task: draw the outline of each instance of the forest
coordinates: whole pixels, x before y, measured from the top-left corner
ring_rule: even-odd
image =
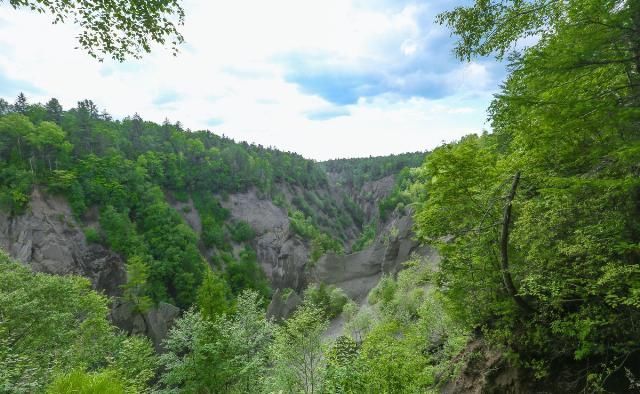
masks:
[[[144,121],[138,114],[118,121],[86,99],[66,111],[54,97],[45,104],[30,103],[23,93],[12,104],[0,99],[0,210],[13,218],[28,212],[32,191],[37,188],[67,200],[88,241],[108,247],[126,260],[127,279],[118,297],[144,313],[164,301],[182,310],[157,353],[149,337],[127,334],[113,325],[108,314],[113,300],[94,289],[86,278],[35,273],[0,250],[0,392],[93,393],[395,393],[474,392],[640,392],[640,2],[611,0],[479,1],[438,14],[437,20],[457,38],[455,54],[461,62],[486,57],[508,63],[508,75],[487,110],[491,131],[469,135],[426,152],[318,162],[274,148],[240,142],[210,132],[184,129],[180,123]],[[235,220],[223,205],[230,195],[251,191],[285,210],[292,233],[310,247],[310,267],[327,254],[347,255],[365,250],[379,237],[394,238],[381,232],[392,219],[410,211],[416,240],[438,252],[438,265],[417,254],[404,263],[402,271],[384,274],[365,300],[351,300],[339,286],[312,282],[302,293],[302,301],[286,320],[269,319],[266,308],[274,292],[254,250],[256,233],[249,223]],[[369,216],[348,191],[391,176],[394,185]],[[176,202],[192,202],[203,221],[198,235],[171,205]],[[344,323],[339,336],[325,335],[337,317]],[[508,388],[498,384],[504,370],[516,377]]]

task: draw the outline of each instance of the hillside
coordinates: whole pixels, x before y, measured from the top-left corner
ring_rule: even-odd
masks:
[[[166,85],[197,82],[197,93],[185,95],[152,84],[154,110],[177,108],[203,99],[232,120],[212,118],[200,124],[237,124],[244,132],[274,115],[274,125],[294,125],[308,146],[324,144],[323,157],[333,157],[338,148],[387,152],[398,142],[412,150],[445,134],[447,140],[430,151],[317,162],[291,152],[232,140],[209,131],[185,130],[180,123],[144,121],[138,114],[118,121],[86,99],[66,111],[54,97],[45,104],[31,103],[21,92],[12,105],[0,98],[0,393],[332,393],[640,393],[640,2],[611,0],[457,1],[448,12],[441,3],[343,2],[314,9],[311,3],[285,14],[267,5],[250,23],[269,25],[234,50],[265,54],[251,68],[194,61],[213,36],[197,41],[188,53],[190,81],[175,72]],[[79,45],[93,56],[105,52],[117,59],[147,51],[175,33],[174,48],[182,39],[171,18],[183,23],[184,11],[177,3],[119,5],[37,0],[8,2],[12,7],[56,15],[57,23],[72,15],[83,30]],[[114,72],[120,82],[127,66],[87,70],[99,82]],[[268,49],[272,24],[294,41],[275,39],[281,47]],[[486,99],[489,131],[480,131],[478,103]],[[221,84],[222,97],[212,99],[208,80]],[[337,23],[327,46],[325,20]],[[450,63],[441,48],[448,48],[461,64]],[[161,62],[158,56],[144,72],[152,75]],[[229,18],[228,37],[242,20]],[[455,42],[431,21],[449,27]],[[315,39],[306,28],[319,20]],[[139,77],[135,88],[143,91],[146,81]],[[21,85],[0,73],[0,81]],[[14,33],[8,42],[25,42]]]
[[[197,289],[209,269],[224,277],[233,296],[250,287],[270,299],[272,290],[292,289],[300,294],[310,282],[307,272],[310,265],[327,252],[342,254],[358,242],[360,249],[374,240],[380,226],[377,203],[392,192],[394,176],[405,166],[419,162],[421,154],[350,160],[336,167],[337,162],[317,163],[293,153],[233,141],[206,131],[182,130],[179,124],[153,124],[136,116],[120,121],[111,120],[107,114],[99,114],[90,100],[79,102],[78,107],[64,112],[54,98],[45,105],[28,104],[0,117],[0,151],[3,162],[0,178],[0,202],[2,209],[0,225],[0,245],[17,258],[30,264],[34,270],[59,274],[73,273],[92,278],[95,287],[113,296],[119,296],[126,277],[126,262],[141,260],[149,273],[145,291],[154,303],[165,302],[186,309],[195,302]],[[335,181],[336,176],[359,180],[346,186]]]

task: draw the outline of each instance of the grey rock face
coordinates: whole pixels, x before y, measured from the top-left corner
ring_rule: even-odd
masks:
[[[223,206],[230,211],[233,218],[237,220],[242,220],[250,224],[258,236],[278,229],[288,228],[289,223],[287,214],[285,210],[277,206],[271,200],[260,199],[255,190],[244,193],[229,195],[229,200],[222,203]]]
[[[174,321],[180,314],[180,308],[167,303],[161,302],[144,314],[134,313],[131,304],[118,301],[115,302],[111,311],[111,319],[113,323],[125,331],[134,334],[145,335],[151,339],[156,350],[162,352],[162,341],[167,335]]]
[[[393,217],[373,243],[367,248],[359,252],[346,255],[327,254],[319,259],[309,274],[311,281],[332,284],[343,289],[351,298],[359,302],[363,300],[384,274],[396,275],[402,268],[402,263],[410,259],[413,253],[426,257],[436,265],[439,259],[435,251],[428,247],[419,245],[417,241],[413,239],[411,212],[395,212]]]
[[[402,264],[409,259],[413,253],[423,256],[437,264],[438,258],[435,251],[427,247],[421,247],[417,241],[413,239],[412,224],[412,211],[402,210],[394,213],[377,238],[368,248],[356,253],[345,255],[328,254],[322,257],[314,264],[309,264],[310,249],[309,244],[290,231],[286,212],[269,201],[259,199],[254,191],[230,196],[228,201],[223,204],[229,210],[234,219],[247,221],[253,227],[257,234],[253,244],[259,261],[275,292],[268,310],[268,315],[276,319],[286,318],[298,306],[302,292],[311,283],[323,283],[336,285],[341,288],[353,299],[359,302],[363,300],[384,274],[394,275],[402,268]],[[363,193],[374,200],[371,206],[365,205],[373,216],[376,207],[375,200],[387,195],[395,183],[392,176],[365,185],[366,189]],[[281,299],[282,290],[288,288],[294,291],[286,301]]]
[[[354,194],[354,199],[357,204],[361,206],[365,214],[366,220],[368,221],[377,216],[378,212],[378,203],[389,195],[395,186],[395,176],[391,175],[375,181],[367,182]]]
[[[126,282],[126,272],[124,262],[118,255],[101,245],[87,243],[84,233],[74,218],[70,207],[63,198],[45,195],[36,187],[32,193],[28,213],[15,217],[9,217],[5,212],[0,212],[0,247],[7,251],[10,255],[38,272],[60,275],[78,275],[88,278],[96,290],[102,291],[109,296],[116,297],[111,312],[111,318],[114,324],[129,333],[147,335],[159,351],[161,341],[165,337],[172,322],[180,313],[179,308],[162,302],[148,312],[144,316],[132,313],[131,306],[123,303],[116,298],[122,294],[121,285]]]
[[[361,187],[347,186],[343,184],[343,180],[341,175],[336,173],[327,173],[330,186],[335,197],[338,197],[344,193],[348,194],[362,209],[364,213],[365,222],[368,222],[377,216],[378,212],[378,205],[381,200],[389,196],[395,185],[395,175],[390,175],[377,180],[365,182]]]
[[[268,316],[276,321],[280,321],[286,318],[302,303],[302,299],[296,292],[292,292],[285,297],[284,293],[279,289],[277,289],[274,294],[267,310],[267,316]]]
[[[199,235],[202,233],[202,224],[200,216],[196,208],[192,199],[191,198],[186,202],[181,202],[179,201],[171,202],[171,206],[180,214],[185,222]]]
[[[13,257],[31,267],[34,271],[60,275],[76,274],[88,278],[96,289],[104,291],[109,296],[119,295],[121,291],[120,286],[127,280],[123,261],[119,256],[101,245],[87,243],[83,231],[74,219],[70,208],[64,199],[45,195],[35,188],[31,196],[30,208],[28,212],[16,217],[9,217],[7,213],[0,212],[0,247],[4,249]]]
[[[229,200],[223,203],[224,207],[230,210],[232,217],[236,220],[242,220],[250,224],[256,233],[256,237],[252,245],[256,251],[258,261],[274,289],[290,288],[300,292],[306,287],[305,267],[309,259],[309,248],[304,241],[290,231],[288,217],[285,210],[275,205],[272,201],[259,199],[255,191],[228,196]]]

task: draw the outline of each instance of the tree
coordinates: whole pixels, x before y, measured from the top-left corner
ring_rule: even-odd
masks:
[[[152,301],[148,294],[149,294],[148,284],[149,272],[149,268],[141,256],[134,256],[129,258],[126,265],[127,277],[127,281],[123,286],[123,299],[133,305],[134,312],[144,314],[152,307]]]
[[[89,99],[85,99],[78,102],[77,107],[78,111],[82,113],[90,119],[97,119],[99,115],[99,111],[97,107],[93,101]]]
[[[237,297],[238,309],[231,315],[222,315],[212,320],[204,318],[198,311],[190,310],[176,322],[164,343],[166,353],[161,356],[161,361],[166,371],[161,378],[162,383],[170,390],[179,390],[187,392],[223,392],[254,393],[261,392],[261,382],[266,373],[268,349],[271,339],[273,329],[271,323],[266,320],[264,310],[259,306],[262,302],[256,292],[248,291]]]
[[[86,153],[94,153],[94,125],[98,114],[98,110],[95,104],[91,100],[85,99],[77,103],[76,115],[77,127],[73,135],[76,139],[74,142],[77,148],[82,147]]]
[[[252,289],[257,291],[266,299],[270,297],[270,289],[269,284],[263,271],[257,261],[257,257],[255,251],[249,247],[245,247],[245,249],[240,252],[239,261],[230,261],[227,266],[225,272],[225,278],[234,294],[239,294],[245,289]]]
[[[17,113],[13,113],[0,118],[0,152],[3,153],[2,158],[10,158],[14,153],[17,157],[18,161],[24,160],[26,147],[25,144],[27,136],[34,132],[34,126],[28,118],[21,114]]]
[[[131,119],[130,125],[131,127],[130,136],[133,148],[138,152],[142,151],[142,140],[144,129],[144,122],[140,116],[136,112]]]
[[[271,322],[266,319],[264,306],[264,300],[258,292],[251,290],[246,290],[237,297],[236,304],[236,312],[228,319],[222,320],[223,326],[222,331],[228,334],[229,347],[233,351],[225,357],[225,362],[229,363],[232,367],[228,375],[233,387],[239,392],[246,393],[253,393],[262,392],[263,383],[268,373],[269,359],[269,347],[272,342],[275,328]]]
[[[277,329],[271,351],[273,363],[272,380],[271,384],[274,390],[285,390],[289,392],[303,392],[308,394],[321,393],[324,369],[322,342],[322,336],[328,325],[323,311],[311,304],[304,304]]]
[[[100,60],[107,54],[117,61],[123,61],[129,57],[139,58],[142,53],[149,53],[153,43],[162,44],[169,43],[174,54],[177,54],[177,48],[184,40],[177,28],[184,23],[184,12],[178,0],[167,0],[156,2],[116,2],[55,0],[51,1],[39,0],[9,0],[9,4],[14,8],[27,8],[40,13],[50,14],[53,18],[53,23],[65,22],[70,19],[81,28],[78,38],[80,47],[91,56]]]
[[[476,56],[494,55],[500,60],[515,47],[520,39],[535,37],[544,42],[558,36],[558,29],[572,25],[593,38],[595,33],[601,36],[604,34],[618,44],[598,54],[599,59],[587,58],[577,58],[571,59],[580,67],[626,63],[632,68],[629,83],[630,87],[637,84],[640,72],[640,44],[637,39],[640,29],[640,6],[635,2],[627,2],[621,3],[614,0],[565,1],[547,0],[513,1],[507,0],[478,0],[471,6],[461,6],[437,16],[438,23],[448,25],[459,38],[455,52],[460,59],[469,60]],[[601,40],[593,40],[596,44]]]
[[[590,1],[478,1],[472,6],[458,8],[439,17],[461,36],[456,53],[462,58],[492,54],[501,59],[519,39],[535,33],[539,39],[528,48],[510,56],[510,74],[489,110],[493,134],[469,137],[437,149],[427,158],[419,182],[426,192],[415,216],[419,237],[437,246],[442,256],[440,278],[442,292],[458,318],[471,326],[485,326],[485,335],[500,338],[537,377],[553,381],[563,374],[574,383],[564,391],[617,391],[615,384],[622,384],[624,367],[635,368],[631,356],[639,349],[631,344],[640,333],[635,323],[640,316],[637,292],[640,275],[637,250],[631,246],[638,243],[637,193],[640,187],[633,164],[639,159],[640,143],[637,120],[640,116],[638,31],[640,27],[640,6],[638,2]]]
[[[310,285],[304,292],[304,298],[305,302],[313,304],[323,310],[327,319],[332,319],[341,314],[345,305],[349,300],[349,299],[342,289],[333,285],[327,285],[323,283]]]
[[[56,98],[52,98],[46,103],[45,107],[47,112],[47,120],[48,120],[57,124],[60,125],[62,120],[63,110],[62,106]]]
[[[2,116],[8,114],[11,110],[11,105],[5,100],[1,98],[0,99],[0,116]]]
[[[31,145],[35,147],[35,151],[39,152],[42,161],[48,165],[49,171],[53,170],[52,160],[57,170],[58,158],[63,158],[71,151],[72,145],[66,139],[66,135],[62,129],[55,123],[47,121],[42,121],[32,132],[25,137]]]
[[[67,374],[74,370],[83,371],[89,367],[95,370],[109,370],[114,372],[119,380],[144,390],[155,373],[154,355],[150,342],[144,338],[122,336],[111,326],[107,317],[109,308],[107,298],[93,291],[88,280],[73,276],[57,276],[32,272],[22,264],[12,261],[0,249],[0,314],[2,321],[0,328],[0,392],[42,392],[51,381],[54,373]],[[84,372],[77,373],[84,376]]]
[[[207,271],[197,293],[197,303],[203,317],[208,319],[213,320],[217,317],[231,310],[231,292],[228,285],[221,276],[209,269]]]
[[[28,107],[27,99],[25,95],[21,92],[17,97],[15,102],[13,106],[14,111],[24,115],[27,113]]]
[[[363,377],[362,363],[358,361],[358,346],[354,340],[346,336],[339,336],[327,353],[327,364],[326,375],[324,381],[324,391],[334,393],[359,393],[366,392],[365,384]]]
[[[425,392],[426,388],[433,384],[433,376],[428,372],[428,359],[425,355],[424,348],[426,344],[421,334],[418,330],[403,327],[398,321],[385,321],[377,326],[371,331],[363,342],[360,352],[360,362],[362,363],[363,377],[368,392],[375,391],[392,393],[409,392]]]

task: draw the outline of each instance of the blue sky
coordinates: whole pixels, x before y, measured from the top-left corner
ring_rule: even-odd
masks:
[[[71,25],[51,25],[48,17],[11,9],[6,3],[0,3],[0,96],[12,102],[21,90],[33,101],[44,101],[56,96],[67,108],[88,97],[119,119],[137,112],[147,119],[161,121],[167,118],[193,129],[208,129],[234,138],[294,151],[315,159],[377,155],[431,149],[441,143],[488,128],[485,110],[504,75],[504,67],[490,60],[482,59],[469,63],[460,63],[452,56],[453,39],[445,28],[434,24],[434,15],[463,2],[457,1],[356,0],[293,0],[213,2],[202,0],[186,0],[184,4],[187,19],[183,31],[186,41],[178,57],[173,57],[167,49],[159,47],[142,59],[118,63],[108,60],[101,64],[75,48],[76,29]]]

